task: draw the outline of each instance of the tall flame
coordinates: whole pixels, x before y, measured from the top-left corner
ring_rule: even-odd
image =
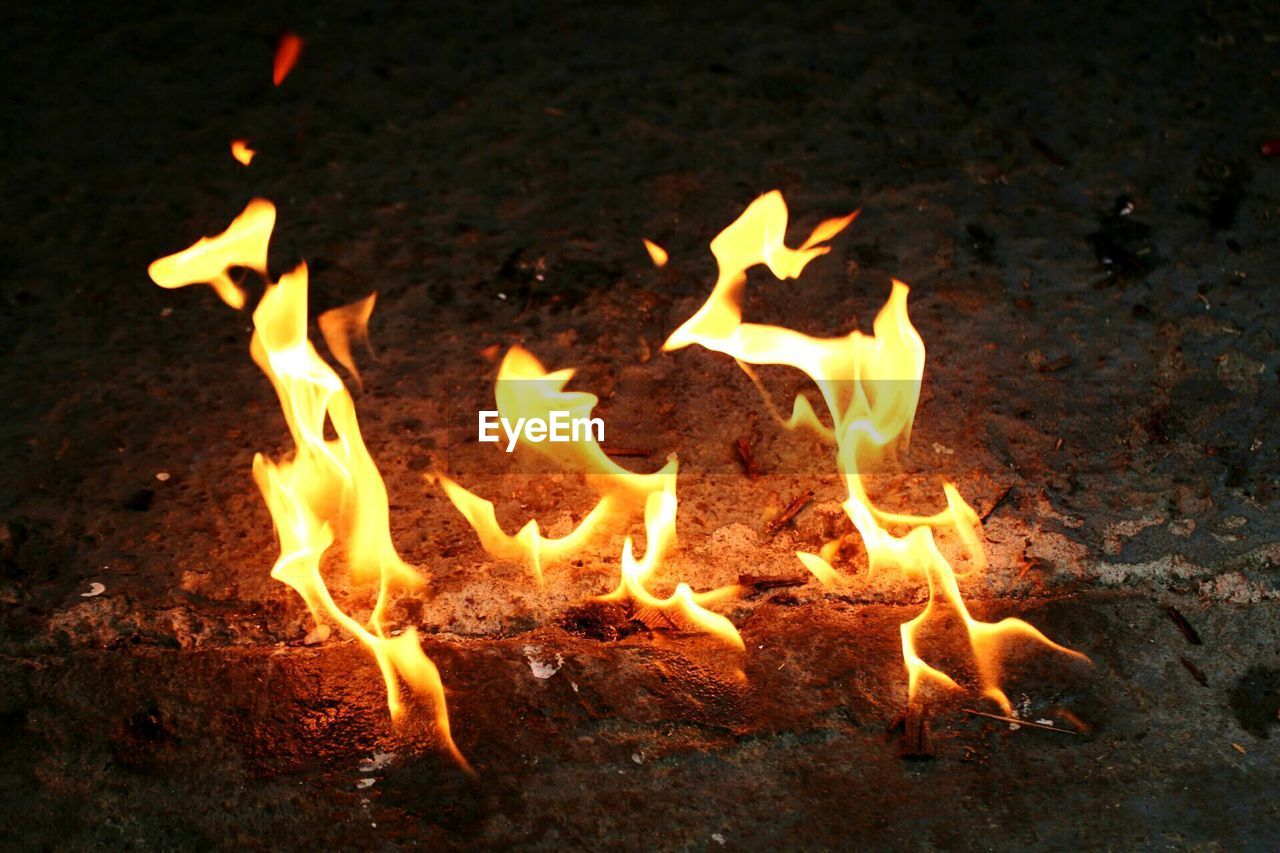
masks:
[[[281,549],[271,575],[298,591],[319,626],[331,620],[357,638],[373,655],[385,681],[389,711],[395,720],[405,713],[400,680],[432,702],[439,737],[462,767],[471,770],[452,739],[443,688],[438,671],[422,649],[416,630],[410,626],[397,635],[388,634],[383,623],[392,592],[419,587],[424,578],[400,558],[390,538],[387,489],[361,437],[352,397],[334,370],[321,358],[307,336],[308,270],[304,263],[273,284],[269,282],[253,316],[252,357],[274,385],[295,448],[292,456],[276,461],[257,453],[252,472],[271,514]],[[163,286],[225,280],[228,265],[248,266],[266,276],[266,251],[276,210],[269,202],[256,199],[222,236],[202,240],[188,250],[152,264],[152,277]],[[365,620],[356,619],[334,600],[321,573],[321,561],[334,543],[340,545],[354,590],[374,593],[373,603]],[[325,438],[326,425],[337,437]]]
[[[763,391],[749,365],[789,365],[806,373],[819,389],[833,424],[829,430],[822,424],[803,395],[797,396],[787,427],[807,426],[835,441],[837,466],[849,495],[842,505],[866,546],[871,572],[892,568],[926,582],[929,598],[923,611],[901,627],[904,662],[907,668],[909,701],[915,701],[925,679],[950,688],[959,687],[952,677],[925,662],[918,649],[922,627],[936,614],[940,599],[958,615],[966,627],[982,692],[1011,714],[1011,704],[999,685],[999,650],[1004,640],[1030,638],[1079,659],[1087,657],[1053,642],[1025,621],[1009,618],[991,624],[974,619],[967,610],[953,568],[934,542],[935,529],[952,530],[979,568],[985,567],[977,516],[950,483],[943,485],[948,508],[928,517],[886,512],[875,507],[865,491],[862,470],[907,443],[918,402],[925,357],[924,344],[907,315],[908,286],[895,280],[888,300],[875,319],[871,337],[856,330],[841,338],[816,338],[782,327],[742,322],[741,299],[748,268],[763,264],[780,280],[797,278],[809,262],[830,250],[824,244],[844,230],[857,214],[822,222],[797,250],[784,245],[788,210],[777,190],[760,197],[710,243],[719,274],[709,298],[663,345],[670,352],[693,344],[734,357]],[[797,552],[798,559],[825,585],[843,584],[845,578],[829,564],[838,543],[832,543],[819,554]],[[887,528],[908,528],[900,537]]]

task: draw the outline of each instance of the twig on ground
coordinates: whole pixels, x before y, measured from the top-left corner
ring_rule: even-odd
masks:
[[[794,499],[790,503],[780,516],[771,523],[766,531],[769,538],[775,535],[784,527],[792,522],[801,510],[811,502],[814,496],[814,490],[808,489]]]
[[[1180,656],[1179,660],[1197,682],[1203,686],[1208,687],[1208,678],[1204,673],[1196,664],[1184,657]]]
[[[734,450],[748,478],[754,480],[759,476],[759,470],[753,454],[750,440],[745,437],[738,437],[734,443]]]
[[[608,456],[624,458],[629,457],[639,458],[651,456],[654,451],[646,449],[629,447],[615,447],[605,446],[600,449]]]
[[[1180,612],[1177,608],[1172,605],[1168,605],[1164,608],[1166,613],[1191,645],[1203,645],[1203,641],[1195,629]]]
[[[963,712],[968,714],[1011,724],[1072,735],[1079,735],[1076,731],[1036,722],[964,708]]]

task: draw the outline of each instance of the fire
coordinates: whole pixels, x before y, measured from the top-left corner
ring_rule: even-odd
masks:
[[[735,585],[703,593],[694,593],[687,583],[678,583],[669,598],[659,599],[648,590],[645,583],[659,566],[663,555],[675,544],[677,501],[674,489],[674,476],[664,490],[650,493],[645,503],[644,522],[646,537],[645,553],[642,560],[635,560],[633,539],[628,536],[623,547],[620,584],[616,590],[601,599],[612,601],[631,601],[643,608],[648,608],[663,613],[677,625],[687,625],[710,634],[740,650],[745,650],[745,644],[733,623],[725,617],[707,609],[703,605],[731,598],[739,592]]]
[[[1087,657],[1053,642],[1026,622],[1011,617],[992,624],[973,619],[959,590],[954,569],[936,545],[935,530],[945,530],[955,535],[979,569],[985,567],[977,516],[951,484],[943,485],[947,508],[927,517],[880,511],[866,493],[861,471],[906,446],[917,407],[925,358],[924,344],[907,315],[908,286],[895,280],[888,301],[875,319],[870,337],[856,330],[843,337],[821,339],[780,327],[742,321],[741,298],[748,268],[763,264],[780,280],[797,278],[809,262],[830,250],[825,244],[847,227],[857,214],[822,222],[797,250],[784,245],[788,209],[777,190],[760,197],[710,244],[718,266],[718,278],[705,304],[663,344],[668,352],[694,344],[734,357],[763,392],[763,387],[748,365],[787,365],[801,370],[816,383],[833,425],[827,429],[802,394],[796,398],[787,427],[807,426],[835,442],[837,468],[849,493],[843,507],[866,547],[871,573],[893,568],[926,584],[929,596],[925,609],[901,628],[909,701],[916,701],[924,680],[957,689],[954,678],[925,662],[918,649],[921,630],[945,605],[965,624],[982,692],[1011,714],[1011,704],[999,685],[999,654],[1006,641],[1025,637],[1082,660]],[[797,552],[798,559],[826,586],[847,582],[830,564],[839,542],[827,545],[821,554]],[[898,536],[890,528],[908,530]]]
[[[297,35],[291,32],[285,32],[279,38],[274,58],[273,69],[273,84],[278,87],[293,69],[300,55],[303,45],[303,40]]]
[[[661,268],[667,264],[668,260],[668,253],[664,248],[647,239],[643,239],[643,243],[652,261],[656,267]]]
[[[353,341],[363,346],[366,350],[371,351],[368,333],[368,325],[376,300],[376,293],[372,293],[362,300],[324,312],[317,319],[317,324],[332,355],[350,374],[358,389],[363,390],[363,384],[351,350],[351,345]]]
[[[249,147],[247,140],[241,139],[236,139],[231,142],[230,149],[233,157],[240,163],[245,166],[249,165],[256,154],[255,150]]]
[[[651,474],[637,474],[611,460],[593,437],[570,443],[521,443],[561,470],[582,474],[600,496],[596,505],[571,533],[559,539],[544,538],[536,520],[531,520],[514,535],[507,535],[499,526],[492,504],[443,475],[436,475],[447,496],[476,532],[482,546],[491,556],[528,563],[538,583],[544,583],[543,568],[550,561],[568,559],[583,552],[600,529],[624,522],[642,508],[646,538],[644,559],[635,560],[633,540],[628,536],[623,546],[620,585],[604,599],[633,602],[637,607],[657,610],[667,615],[673,623],[705,631],[741,649],[745,646],[732,622],[702,606],[733,596],[736,586],[696,595],[686,583],[678,583],[668,599],[657,598],[646,585],[675,541],[677,504],[676,486],[678,462],[673,454],[663,468]],[[599,399],[591,393],[563,390],[575,373],[571,368],[548,372],[532,354],[518,346],[509,350],[499,367],[494,396],[500,416],[514,422],[520,418],[548,418],[553,411],[567,412],[570,417],[590,417]]]
[[[149,267],[148,272],[155,283],[164,288],[171,289],[199,283],[208,283],[228,305],[238,310],[245,305],[245,294],[238,284],[230,278],[230,269],[238,267],[247,268],[266,278],[268,243],[275,224],[276,210],[271,202],[255,198],[225,231],[216,236],[203,238],[185,250],[156,260]]]
[[[394,720],[405,714],[400,680],[433,703],[437,730],[446,747],[463,768],[470,769],[451,737],[443,688],[437,669],[423,651],[414,627],[389,634],[383,620],[392,593],[419,588],[425,579],[400,558],[390,538],[387,489],[361,437],[352,397],[334,370],[319,355],[307,336],[308,275],[304,263],[271,284],[266,271],[266,252],[276,211],[270,202],[255,199],[221,236],[204,239],[185,251],[153,263],[150,271],[156,283],[169,288],[206,280],[218,288],[231,266],[246,266],[260,273],[268,283],[254,314],[250,354],[274,386],[295,447],[291,456],[275,461],[257,453],[252,473],[269,509],[280,544],[280,553],[270,575],[298,591],[319,627],[332,621],[357,638],[374,656],[386,686],[388,706]],[[355,596],[373,596],[364,619],[353,617],[332,596],[321,572],[321,562],[334,544],[339,545]],[[237,308],[244,303],[243,292],[237,287],[238,302],[226,299]],[[336,438],[325,438],[326,426],[331,427]]]
[[[963,624],[981,692],[1012,714],[1011,704],[1000,686],[1000,657],[1008,642],[1026,638],[1081,660],[1086,657],[1052,641],[1030,624],[1010,617],[993,623],[973,619],[961,594],[955,570],[938,546],[937,533],[957,540],[974,572],[985,568],[979,517],[950,482],[942,485],[946,507],[928,516],[882,511],[866,493],[865,471],[906,446],[917,409],[926,351],[907,314],[908,285],[895,280],[869,335],[856,330],[838,338],[815,338],[790,329],[742,321],[741,299],[748,268],[763,264],[780,280],[799,278],[808,263],[831,250],[827,243],[852,223],[856,213],[822,222],[796,250],[784,245],[788,211],[779,192],[761,196],[710,244],[720,272],[708,300],[663,345],[668,352],[695,344],[731,356],[747,372],[785,428],[809,428],[835,445],[835,463],[848,495],[842,506],[866,548],[871,574],[893,569],[925,586],[929,598],[920,613],[900,627],[910,702],[917,702],[924,683],[958,689],[956,678],[926,661],[924,629],[951,612]],[[245,268],[261,275],[266,288],[253,314],[252,358],[274,386],[295,449],[277,461],[256,454],[252,474],[271,515],[281,549],[270,574],[299,593],[319,627],[335,624],[359,640],[372,654],[382,675],[393,720],[406,714],[402,683],[432,704],[438,736],[463,769],[471,770],[452,739],[442,681],[413,627],[390,631],[385,620],[393,595],[421,590],[425,576],[401,559],[391,539],[387,489],[361,435],[352,394],[308,338],[308,270],[304,263],[272,283],[266,259],[277,212],[271,202],[255,198],[225,231],[151,263],[149,273],[165,289],[207,282],[232,308],[243,308],[247,296],[231,270]],[[640,617],[652,610],[674,625],[704,632],[743,652],[746,646],[731,620],[709,608],[739,594],[736,585],[699,593],[678,580],[664,599],[654,592],[677,539],[677,457],[652,473],[636,473],[613,461],[590,432],[585,439],[564,443],[517,440],[519,446],[557,469],[581,476],[597,494],[596,503],[568,535],[546,537],[535,518],[510,535],[500,527],[493,504],[440,473],[432,477],[475,531],[484,550],[500,559],[525,562],[538,583],[546,583],[545,569],[597,546],[603,532],[643,522],[643,554],[631,534],[624,538],[617,586],[600,599],[631,603]],[[506,420],[550,419],[553,412],[589,420],[599,400],[588,392],[567,390],[573,369],[547,370],[529,351],[515,345],[499,364],[494,393],[499,415]],[[373,296],[321,314],[317,323],[332,355],[360,386],[352,344],[368,347],[368,324],[377,297]],[[753,366],[790,365],[811,377],[825,403],[829,426],[799,394],[787,420],[776,412]],[[833,565],[841,543],[836,540],[814,553],[796,552],[801,563],[826,587],[850,583]],[[327,565],[345,566],[348,589],[336,599],[324,576]],[[666,253],[645,241],[659,267]]]

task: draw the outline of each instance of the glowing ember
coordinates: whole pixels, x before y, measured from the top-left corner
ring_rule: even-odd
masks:
[[[1012,706],[999,685],[999,653],[1004,642],[1019,638],[1033,639],[1058,651],[1086,660],[1082,655],[1050,641],[1030,624],[1011,618],[989,624],[970,617],[952,567],[935,544],[934,530],[945,529],[955,534],[978,568],[986,567],[978,532],[980,520],[950,483],[943,487],[948,508],[928,517],[885,512],[875,507],[865,491],[861,470],[907,442],[919,396],[925,353],[923,342],[907,317],[907,285],[894,280],[889,300],[874,321],[872,337],[855,330],[845,337],[818,339],[786,328],[742,322],[740,305],[748,268],[763,263],[778,279],[797,278],[808,262],[830,250],[822,244],[843,230],[857,214],[821,223],[798,250],[784,246],[788,209],[777,191],[761,196],[710,244],[720,272],[708,301],[667,339],[664,350],[676,350],[694,343],[732,357],[750,373],[746,365],[788,365],[803,371],[817,384],[833,425],[829,429],[821,423],[803,395],[797,397],[787,427],[808,426],[835,441],[837,466],[849,493],[843,507],[865,544],[871,573],[891,568],[926,583],[930,599],[921,613],[901,627],[903,654],[909,678],[909,701],[917,700],[923,680],[954,688],[959,686],[950,676],[925,662],[918,647],[921,630],[944,606],[959,616],[966,628],[982,691],[1010,714]],[[829,564],[840,543],[832,542],[820,554],[797,553],[802,563],[825,585],[841,585],[846,579]],[[907,529],[897,536],[887,528]]]
[[[256,154],[256,151],[249,147],[247,140],[237,139],[231,142],[230,148],[232,155],[237,161],[243,165],[248,166]]]
[[[665,266],[668,261],[668,254],[664,248],[647,239],[643,239],[643,243],[653,262],[656,267],[661,268]]]
[[[162,286],[173,287],[205,280],[217,287],[231,266],[247,266],[259,272],[267,282],[265,292],[253,315],[254,330],[250,354],[275,387],[295,448],[291,456],[274,462],[261,454],[254,456],[253,475],[269,508],[280,544],[280,554],[270,574],[297,590],[320,628],[332,621],[357,638],[374,656],[386,684],[388,707],[393,718],[402,717],[401,680],[433,703],[437,728],[444,745],[464,768],[470,769],[451,738],[443,688],[436,668],[423,651],[413,626],[396,635],[387,634],[383,621],[391,593],[417,588],[425,579],[401,560],[390,539],[387,494],[379,472],[364,444],[356,418],[353,400],[337,374],[322,360],[307,336],[307,269],[304,263],[273,284],[266,274],[266,251],[276,210],[269,202],[256,199],[222,236],[204,239],[186,251],[151,264],[152,277]],[[334,543],[339,545],[355,592],[373,596],[363,618],[354,617],[333,599],[321,572],[321,561]],[[327,424],[337,437],[325,438]],[[244,294],[236,288],[240,305]]]
[[[279,86],[293,69],[300,55],[303,45],[303,39],[291,32],[286,32],[279,38],[275,54],[273,68],[273,82],[275,86]]]

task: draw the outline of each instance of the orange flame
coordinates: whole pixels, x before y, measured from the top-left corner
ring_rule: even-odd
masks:
[[[384,626],[385,612],[394,591],[419,587],[424,579],[401,559],[390,539],[387,490],[361,436],[352,398],[335,371],[321,358],[307,337],[307,269],[304,263],[267,288],[253,315],[252,357],[274,385],[295,447],[292,456],[275,462],[258,453],[253,462],[253,476],[270,511],[281,549],[271,575],[298,591],[319,626],[331,620],[353,635],[372,653],[384,679],[390,716],[398,720],[404,713],[400,680],[433,703],[437,730],[446,748],[464,769],[471,770],[452,739],[443,688],[436,667],[424,653],[414,627],[389,635]],[[245,265],[266,275],[266,253],[275,211],[271,203],[256,199],[222,236],[202,240],[186,252],[152,263],[152,276],[162,287],[225,279],[227,266]],[[367,618],[359,621],[334,600],[321,573],[321,561],[334,543],[340,545],[354,591],[374,594]],[[325,438],[326,426],[331,426],[336,438]]]
[[[788,209],[777,190],[760,197],[710,244],[720,272],[711,294],[701,308],[669,337],[663,349],[670,351],[694,344],[732,356],[763,392],[763,387],[748,365],[789,365],[806,373],[817,385],[833,424],[827,430],[803,395],[797,397],[787,427],[807,426],[835,441],[838,467],[850,496],[842,505],[865,544],[872,573],[888,567],[926,581],[930,598],[922,613],[902,626],[903,655],[908,674],[909,701],[914,701],[925,678],[952,689],[958,686],[950,676],[924,662],[917,649],[921,626],[934,614],[939,597],[960,616],[966,628],[983,693],[1011,714],[1011,705],[999,685],[998,647],[1014,637],[1034,639],[1056,650],[1086,660],[1084,656],[1053,642],[1025,621],[1009,618],[993,624],[972,619],[959,591],[954,570],[935,544],[934,529],[951,529],[980,570],[985,566],[977,516],[950,483],[943,486],[948,508],[929,517],[884,512],[873,505],[864,488],[861,470],[907,443],[917,407],[925,357],[924,344],[907,316],[907,285],[894,280],[889,300],[875,319],[871,337],[855,331],[841,338],[817,338],[776,326],[742,322],[741,297],[748,268],[762,263],[780,280],[798,277],[808,262],[830,250],[823,244],[841,232],[857,214],[822,222],[797,250],[784,245]],[[819,554],[797,552],[798,559],[825,585],[842,584],[845,578],[829,564],[839,543],[832,543]],[[886,526],[909,528],[903,536],[893,535]]]
[[[300,55],[303,45],[303,40],[297,35],[291,32],[285,32],[280,36],[274,57],[273,72],[273,84],[278,87],[293,69]]]
[[[667,264],[668,260],[668,254],[664,248],[647,239],[643,239],[643,243],[655,266],[661,268]]]
[[[362,300],[326,311],[317,317],[317,324],[332,355],[350,374],[358,389],[363,390],[363,383],[353,357],[351,349],[352,340],[360,344],[368,351],[372,352],[368,334],[368,323],[376,302],[376,293],[372,293]]]
[[[249,147],[247,140],[241,139],[236,139],[231,142],[230,149],[233,157],[240,163],[245,166],[249,165],[256,154],[255,150]]]

